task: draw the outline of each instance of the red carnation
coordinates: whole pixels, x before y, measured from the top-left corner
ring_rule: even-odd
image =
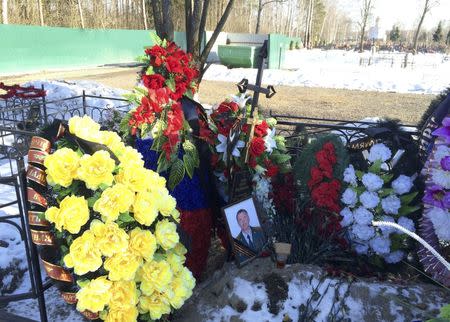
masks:
[[[183,71],[180,62],[174,57],[172,56],[170,56],[166,59],[166,63],[165,63],[167,70],[171,73],[182,73]]]
[[[271,165],[267,168],[266,175],[269,177],[273,177],[277,175],[279,171],[279,170],[278,166],[277,166],[273,164]]]
[[[311,177],[307,184],[310,190],[311,189],[317,184],[320,183],[323,179],[323,174],[321,170],[317,167],[312,167],[310,171]]]
[[[251,168],[255,169],[253,168],[256,168],[257,164],[256,159],[254,157],[250,157],[249,160],[248,164]]]
[[[255,136],[263,137],[267,135],[267,129],[268,131],[269,127],[265,120],[263,120],[261,124],[255,126],[255,130],[254,131]]]
[[[147,48],[145,51],[146,54],[153,57],[157,57],[166,56],[166,50],[162,47],[158,45],[155,45],[150,48]]]
[[[211,157],[211,165],[213,168],[216,167],[217,164],[219,160],[219,158],[217,154],[212,154]]]
[[[143,83],[146,88],[151,89],[155,89],[155,90],[163,87],[165,83],[165,79],[162,75],[158,74],[154,74],[152,75],[143,75],[142,78]]]
[[[265,143],[263,139],[258,137],[254,137],[251,142],[250,147],[250,154],[255,157],[257,157],[264,153],[265,149]]]

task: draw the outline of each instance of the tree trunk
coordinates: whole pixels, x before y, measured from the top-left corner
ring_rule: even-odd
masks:
[[[146,6],[145,1],[146,3],[146,0],[142,0],[142,9],[144,25],[144,29],[147,30],[148,30],[147,17]]]
[[[42,1],[40,0],[38,0],[39,15],[40,17],[40,25],[43,26],[44,26],[44,19],[43,14]]]
[[[81,4],[81,0],[76,1],[78,2],[78,8],[81,24],[82,29],[84,29],[85,28],[84,23],[83,14]]]
[[[361,31],[359,45],[359,51],[361,54],[364,50],[364,40],[366,25],[366,21],[364,21],[362,26]]]
[[[2,0],[2,20],[3,24],[8,24],[8,0]]]
[[[259,0],[258,9],[256,25],[255,34],[258,34],[260,30],[260,24],[262,9],[263,9],[262,0]]]
[[[419,35],[424,19],[426,15],[429,10],[429,0],[425,0],[425,3],[423,11],[417,28],[415,33],[413,45],[413,54],[416,54],[417,52],[417,48]]]
[[[174,39],[174,29],[172,17],[173,17],[171,0],[162,0],[162,17],[163,27],[164,29],[163,38],[173,41]]]

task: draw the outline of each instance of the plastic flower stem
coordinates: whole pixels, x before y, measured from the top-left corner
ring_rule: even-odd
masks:
[[[450,271],[450,263],[445,260],[434,248],[419,236],[416,234],[395,223],[383,221],[372,221],[373,226],[389,226],[397,229],[408,235],[420,243],[432,253],[446,268],[446,269]]]

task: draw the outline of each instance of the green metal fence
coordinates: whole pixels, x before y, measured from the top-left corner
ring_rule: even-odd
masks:
[[[0,74],[14,73],[52,69],[69,68],[118,63],[126,63],[133,62],[137,56],[142,55],[144,46],[152,45],[148,30],[88,29],[11,25],[0,25]],[[185,32],[175,32],[175,40],[181,47],[186,48]]]

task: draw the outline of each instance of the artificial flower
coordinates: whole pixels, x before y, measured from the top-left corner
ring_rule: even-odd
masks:
[[[441,186],[446,189],[450,189],[450,171],[447,171],[439,169],[432,169],[431,174],[431,178],[434,183]]]
[[[374,144],[371,148],[367,159],[372,163],[379,160],[383,162],[388,161],[386,160],[390,159],[392,154],[390,149],[385,145],[381,143],[377,143],[379,144]]]
[[[49,184],[54,185],[56,184],[65,187],[67,187],[71,185],[74,179],[76,179],[80,160],[80,156],[76,152],[71,149],[67,148],[61,148],[56,151],[52,154],[45,157],[44,161],[44,165],[46,168],[47,180]]]
[[[342,217],[341,225],[342,227],[346,227],[352,224],[354,220],[353,212],[347,207],[343,209],[342,209],[340,213],[340,214],[343,218]]]
[[[444,207],[443,202],[444,197],[445,195],[445,191],[441,186],[433,184],[426,187],[425,194],[423,198],[423,202],[426,204],[442,208]]]
[[[274,138],[276,134],[276,130],[275,128],[269,129],[271,128],[267,128],[267,134],[264,138],[265,145],[266,151],[270,154],[273,152],[274,148],[277,148],[277,146],[276,142]]]
[[[68,254],[64,258],[64,262],[66,266],[70,268],[74,268],[75,274],[79,275],[83,275],[89,272],[94,272],[98,270],[103,263],[102,259],[102,255],[100,249],[98,248],[97,241],[94,234],[89,230],[87,230],[79,237],[74,240],[70,246]]]
[[[132,307],[135,308],[138,303],[139,299],[139,292],[137,289],[135,281],[126,281],[120,280],[112,283],[111,292],[111,298],[109,304],[110,308],[121,309]]]
[[[364,255],[368,253],[369,248],[368,245],[364,244],[357,243],[354,248],[355,248],[356,253],[360,255]]]
[[[159,221],[156,225],[155,235],[158,244],[162,246],[164,250],[172,249],[179,241],[179,236],[177,232],[175,223],[171,222],[166,219]]]
[[[130,238],[129,245],[129,250],[136,255],[139,255],[147,261],[151,261],[155,252],[157,247],[156,240],[155,236],[151,232],[147,230],[143,230],[139,227],[135,227],[129,234]]]
[[[383,256],[385,261],[388,263],[393,264],[400,262],[405,256],[405,252],[400,250],[397,250]]]
[[[129,237],[127,233],[114,222],[110,222],[104,223],[99,220],[93,220],[90,226],[90,230],[94,233],[96,240],[97,246],[105,257],[110,257],[117,253],[123,252],[127,250]]]
[[[88,310],[94,313],[101,311],[107,306],[110,300],[111,296],[111,292],[110,291],[113,283],[107,280],[106,276],[101,276],[93,280],[92,280],[86,285],[79,290],[76,295],[77,300],[77,309],[82,312]]]
[[[218,139],[220,143],[216,146],[216,151],[220,153],[223,153],[222,159],[225,163],[226,162],[227,154],[227,137],[221,134],[218,134],[217,139]],[[236,157],[240,157],[240,153],[239,149],[243,148],[245,145],[244,141],[238,140],[234,147],[232,152],[232,156]],[[231,136],[230,138],[230,142],[232,142],[235,136]]]
[[[358,207],[353,213],[356,224],[361,225],[371,225],[373,218],[373,214],[365,208],[363,207]]]
[[[146,262],[140,269],[138,273],[138,278],[141,282],[140,289],[144,295],[151,296],[155,291],[159,292],[163,292],[169,286],[171,282],[173,277],[173,273],[170,266],[168,262],[164,260],[157,261]]]
[[[450,156],[450,147],[444,144],[438,144],[436,149],[434,153],[434,158],[436,162],[440,164],[443,158]]]
[[[398,211],[401,207],[401,201],[398,197],[394,195],[390,195],[389,197],[383,198],[381,202],[382,208],[386,214],[391,214],[395,215],[398,214]]]
[[[400,175],[399,177],[392,182],[392,189],[393,187],[395,193],[399,195],[401,195],[405,194],[409,192],[413,186],[413,181],[410,176]]]
[[[126,306],[128,307],[118,308],[109,308],[107,315],[105,319],[105,322],[133,322],[137,321],[137,320],[139,313],[138,309],[134,306]]]
[[[395,228],[388,226],[381,226],[377,228],[382,232],[382,233],[384,236],[388,236],[393,233],[397,231],[396,228]],[[383,221],[395,223],[395,219],[394,218],[390,216],[385,215],[381,217],[381,221]]]
[[[433,224],[437,237],[441,240],[450,241],[450,213],[446,210],[436,207],[431,208],[425,215],[430,219]]]
[[[367,189],[368,190],[372,192],[373,192],[377,191],[381,189],[384,183],[383,179],[382,179],[377,175],[369,172],[369,173],[364,174],[362,177],[362,182]]]
[[[104,185],[109,186],[112,184],[114,178],[112,173],[115,167],[115,163],[108,152],[103,150],[100,150],[91,155],[86,154],[81,157],[80,162],[80,167],[77,172],[78,178],[86,183],[86,187],[92,190],[97,190],[100,185]]]
[[[433,132],[431,133],[435,136],[437,136],[443,138],[447,144],[450,144],[450,117],[445,117],[442,122],[442,127],[439,128]]]
[[[376,207],[379,204],[380,200],[377,193],[375,192],[364,191],[360,196],[359,199],[364,208],[372,209]]]
[[[362,225],[356,224],[352,226],[352,233],[359,239],[363,241],[365,241],[369,240],[375,235],[375,231],[373,227],[366,225]]]
[[[369,243],[371,248],[376,254],[381,255],[385,255],[389,253],[390,251],[391,242],[389,238],[387,238],[380,236],[378,236],[371,239]]]
[[[100,213],[103,221],[108,222],[115,221],[119,217],[120,213],[128,212],[130,208],[134,201],[135,194],[130,190],[124,184],[118,183],[113,186],[108,188],[103,191],[99,199],[94,203],[93,210]]]
[[[345,204],[351,206],[355,205],[358,199],[357,194],[352,188],[347,188],[342,195],[341,201]]]
[[[90,214],[87,201],[84,197],[80,197],[71,195],[66,197],[62,200],[60,204],[59,209],[55,207],[51,207],[45,214],[47,220],[55,224],[56,228],[61,231],[64,229],[73,234],[78,234],[82,226],[88,222]]]
[[[158,212],[159,203],[158,202],[158,194],[154,193],[137,193],[133,206],[134,217],[136,221],[143,225],[148,226],[152,225],[159,213]]]
[[[353,186],[356,186],[357,182],[357,179],[353,165],[350,164],[344,171],[344,176],[343,181]]]
[[[162,315],[170,313],[171,308],[170,307],[170,303],[168,299],[159,292],[155,292],[150,296],[144,296],[140,297],[139,308],[142,313],[149,312],[151,320],[156,320],[161,319]]]
[[[83,117],[77,116],[73,116],[69,121],[69,129],[70,133],[82,139],[93,142],[100,143],[101,139],[100,130],[100,125],[93,120],[89,116],[85,115]]]
[[[415,229],[414,222],[410,219],[406,217],[403,216],[398,219],[398,224],[408,230],[412,232],[415,232]],[[397,232],[398,234],[402,234],[404,232],[398,231]]]
[[[112,281],[118,281],[120,280],[129,281],[133,280],[138,269],[142,262],[141,257],[134,254],[128,251],[123,251],[125,252],[116,253],[111,257],[105,260],[104,267],[109,273],[108,278]]]
[[[151,171],[139,166],[125,166],[120,169],[118,174],[115,177],[116,182],[124,185],[130,190],[136,192],[144,192],[147,190],[148,184],[147,180],[149,176],[147,172]]]
[[[440,162],[440,164],[443,170],[448,171],[450,170],[450,155],[443,157]]]

